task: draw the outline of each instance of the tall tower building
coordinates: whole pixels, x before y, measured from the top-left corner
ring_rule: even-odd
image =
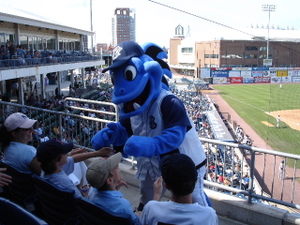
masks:
[[[114,18],[112,22],[113,28],[112,34],[113,38],[113,45],[115,46],[120,43],[124,41],[135,41],[136,32],[135,31],[135,9],[125,8],[115,8]]]

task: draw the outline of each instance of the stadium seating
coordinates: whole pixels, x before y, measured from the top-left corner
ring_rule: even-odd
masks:
[[[14,203],[9,200],[4,198],[0,198],[0,224],[3,225],[17,225],[21,224],[24,225],[47,225],[47,223],[29,212],[21,207],[15,203]]]
[[[84,199],[75,199],[79,215],[83,224],[84,225],[93,225],[97,224],[106,225],[116,225],[120,224],[125,225],[131,225],[132,223],[130,219],[129,218],[119,217],[114,216],[101,209],[101,208],[95,205],[89,201]]]
[[[34,187],[32,183],[32,179],[31,174],[28,174],[22,173],[16,170],[12,167],[6,164],[2,161],[0,161],[0,167],[6,168],[8,169],[4,172],[7,174],[11,176],[12,178],[12,182],[10,185],[2,187],[4,188],[5,196],[7,196],[10,200],[27,209],[28,211],[37,213],[36,212],[37,209],[38,211],[38,203]]]
[[[41,204],[42,209],[46,220],[50,225],[79,225],[80,221],[77,214],[74,195],[74,192],[71,192],[60,189],[51,184],[44,179],[34,174],[32,178],[33,180],[34,186],[36,190],[38,198]]]

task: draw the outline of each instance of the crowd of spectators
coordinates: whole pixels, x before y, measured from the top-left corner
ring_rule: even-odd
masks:
[[[208,162],[207,165],[207,175],[206,179],[213,182],[216,182],[223,185],[245,190],[247,190],[249,185],[249,167],[244,163],[242,158],[238,156],[233,147],[204,143],[203,146],[206,153]],[[215,138],[206,116],[206,112],[212,110],[213,108],[211,104],[213,104],[206,96],[192,91],[174,89],[173,91],[183,102],[190,117],[193,121],[200,137],[211,139]],[[246,135],[242,128],[239,125],[236,130],[236,136],[235,138],[236,142],[246,145],[252,145],[252,142],[248,135]],[[245,196],[238,194],[240,197],[244,198]],[[229,194],[233,193],[225,192]]]
[[[244,145],[252,146],[253,142],[253,140],[249,137],[250,136],[246,134],[243,129],[240,125],[237,125],[235,132],[237,142]]]
[[[198,132],[199,136],[212,139],[214,138],[211,128],[206,116],[206,111],[212,110],[211,106],[211,102],[204,96],[200,93],[201,94],[194,92],[188,92],[184,90],[173,89],[173,93],[175,94],[181,99],[184,104],[186,108],[186,110],[189,116],[193,121],[196,129]]]
[[[88,53],[80,51],[72,51],[68,52],[64,51],[56,51],[42,50],[44,51],[36,50],[30,50],[26,49],[21,45],[16,45],[7,40],[6,45],[1,45],[0,50],[0,68],[20,67],[36,65],[51,64],[71,62],[92,60],[98,58]]]

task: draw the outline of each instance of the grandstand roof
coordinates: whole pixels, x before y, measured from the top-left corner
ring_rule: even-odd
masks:
[[[10,22],[20,24],[29,25],[39,27],[47,28],[55,30],[63,31],[68,32],[85,35],[93,35],[94,33],[95,32],[75,28],[62,25],[55,23],[47,22],[50,20],[39,18],[33,15],[30,16],[31,18],[23,16],[18,16],[13,13],[18,13],[13,11],[8,11],[13,14],[11,14],[0,12],[0,24],[2,22],[1,21]],[[24,15],[29,16],[28,14],[24,14]]]

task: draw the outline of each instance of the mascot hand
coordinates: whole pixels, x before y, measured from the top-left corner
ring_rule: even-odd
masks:
[[[92,139],[92,145],[95,149],[99,149],[103,147],[108,146],[111,144],[117,146],[119,146],[124,145],[124,144],[128,138],[128,135],[126,129],[119,123],[109,123],[108,125],[107,123],[107,128],[105,128],[97,132]]]
[[[153,138],[151,137],[135,136],[131,136],[126,143],[124,147],[124,152],[125,154],[137,157],[143,156],[146,157],[152,157],[155,153],[155,149],[156,144]]]

